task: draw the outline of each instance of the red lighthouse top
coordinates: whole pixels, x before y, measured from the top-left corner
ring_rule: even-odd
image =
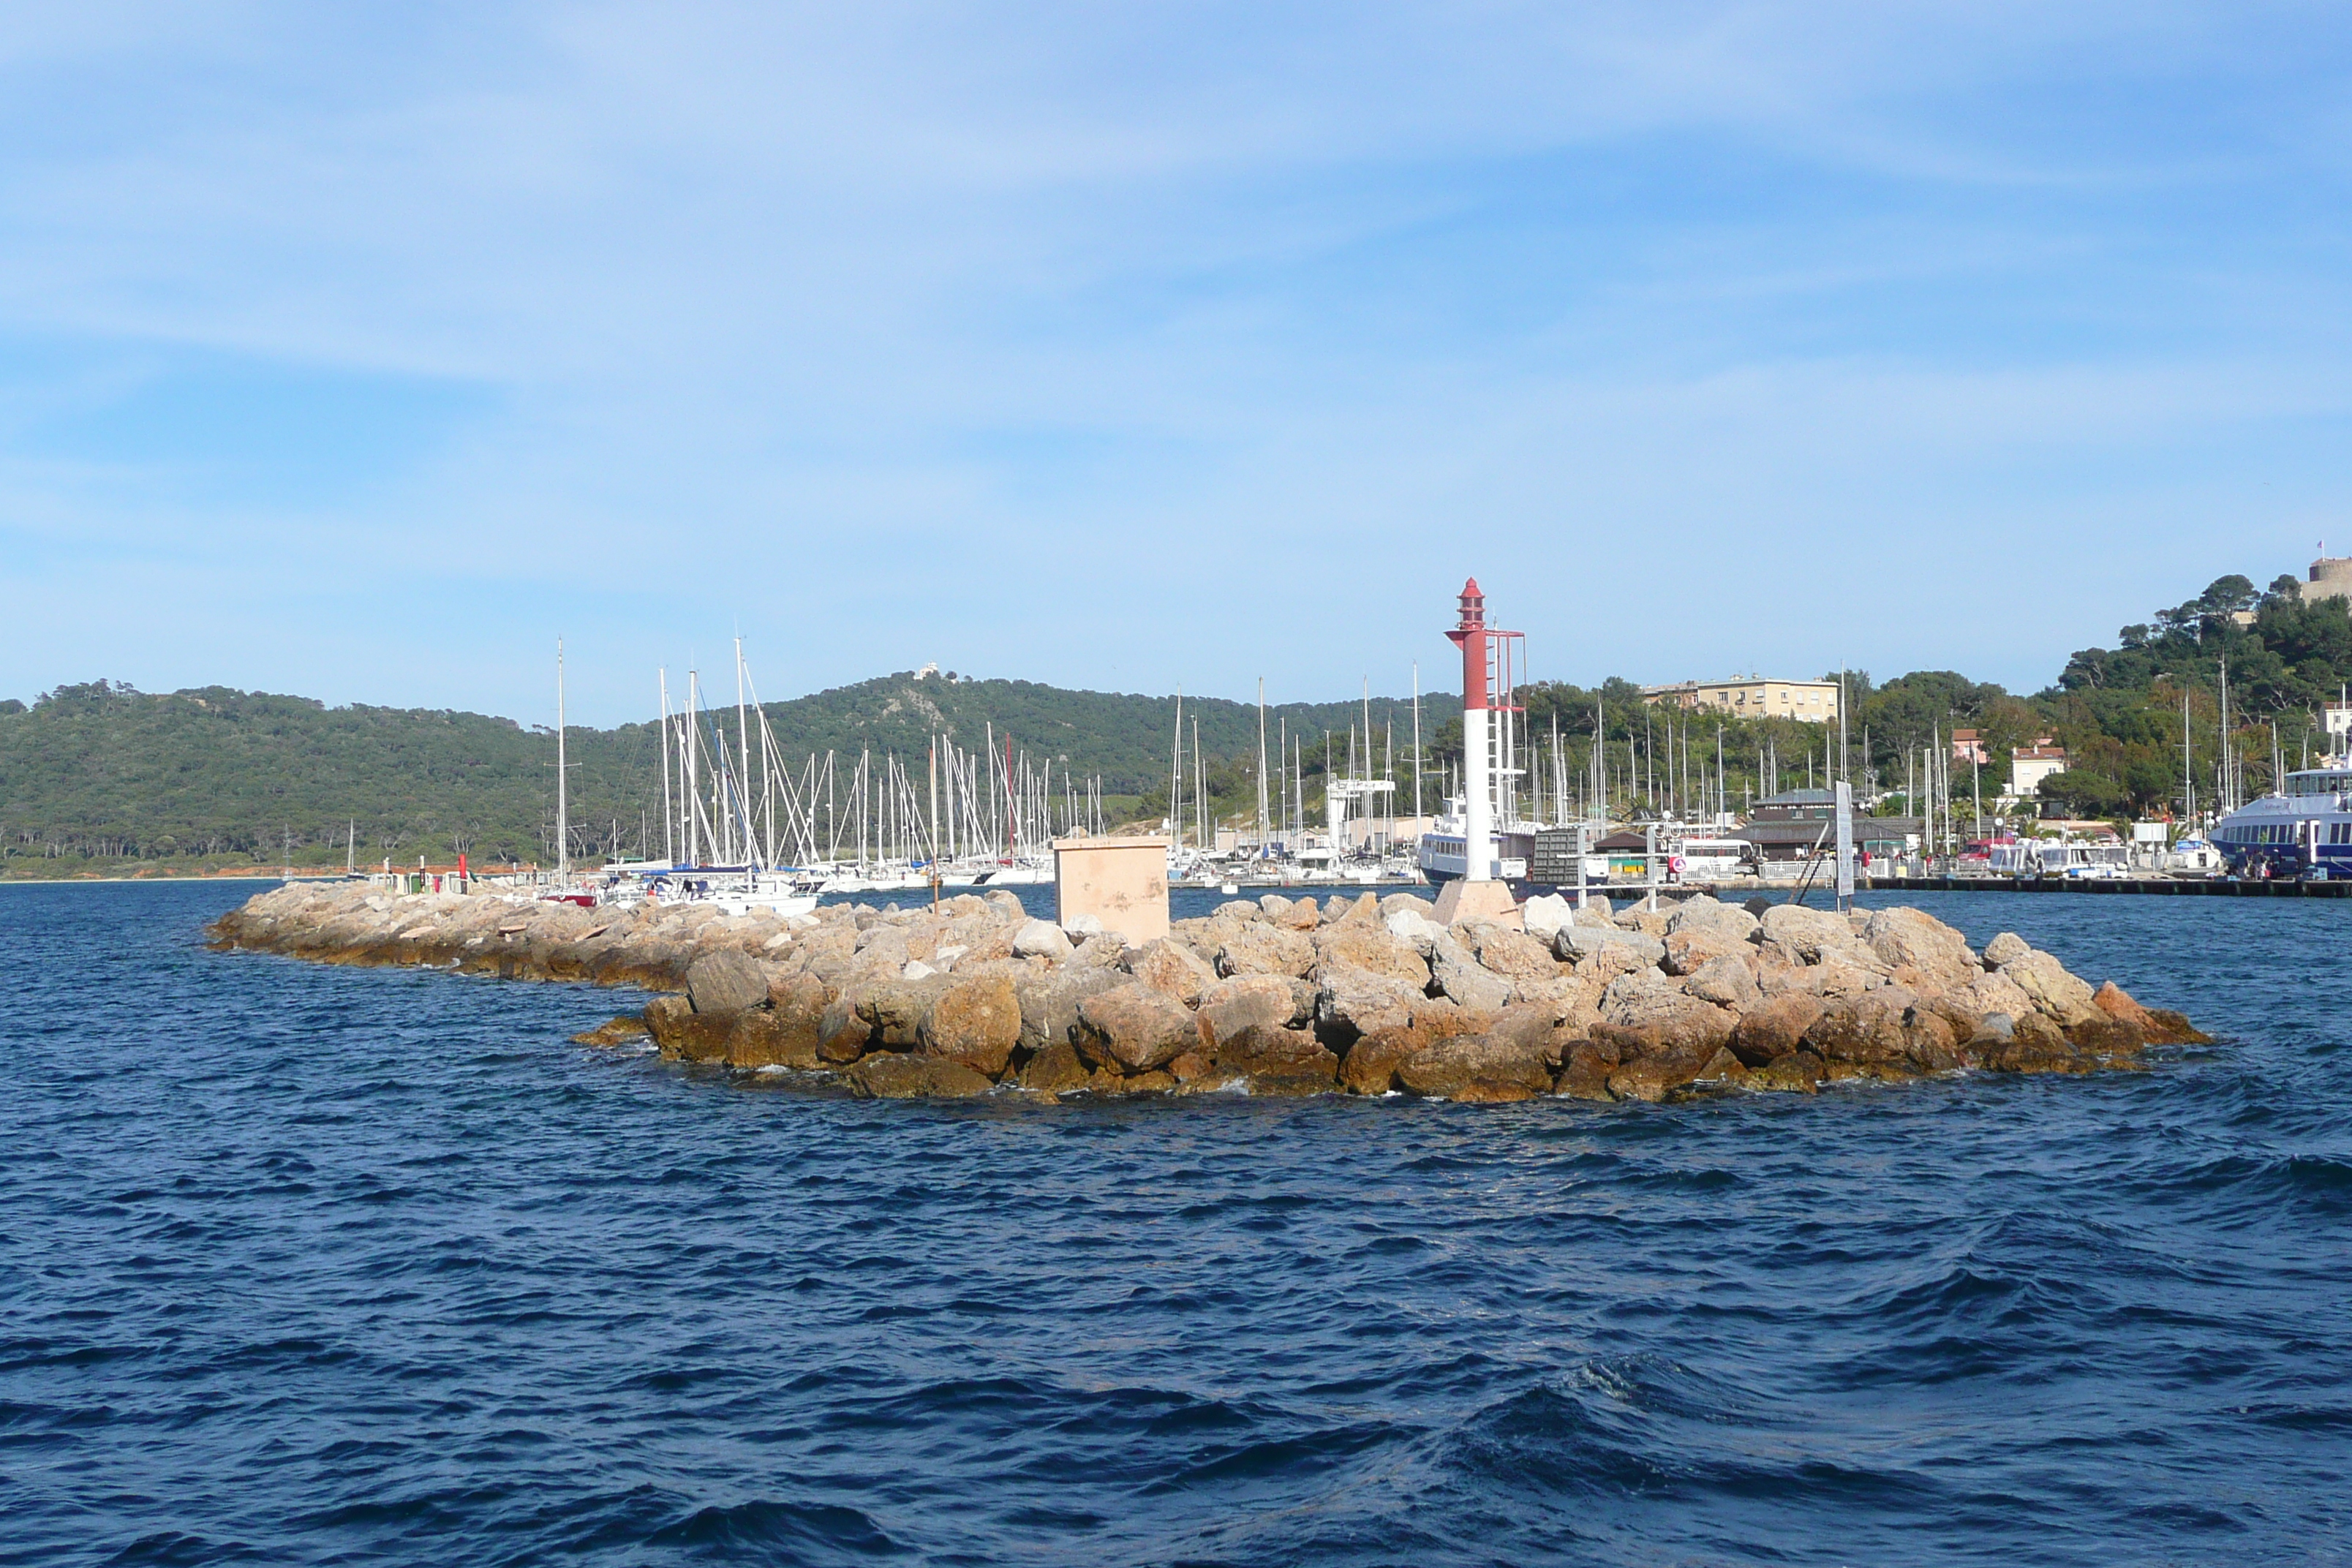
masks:
[[[1466,581],[1459,599],[1460,625],[1447,635],[1462,650],[1464,660],[1464,696],[1465,710],[1484,710],[1489,706],[1487,640],[1484,617],[1484,597],[1474,576]]]

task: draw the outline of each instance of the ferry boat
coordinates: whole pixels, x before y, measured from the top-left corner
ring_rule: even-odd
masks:
[[[1465,876],[1467,867],[1464,801],[1460,796],[1447,796],[1443,810],[1419,841],[1416,862],[1423,878],[1434,887]],[[1488,867],[1488,878],[1511,884],[1516,897],[1524,895],[1537,826],[1524,823],[1496,827],[1492,834],[1495,857]]]
[[[2264,795],[2223,816],[2210,835],[2210,842],[2232,876],[2262,878],[2352,877],[2352,763],[2336,757],[2330,766],[2288,773],[2282,791]]]

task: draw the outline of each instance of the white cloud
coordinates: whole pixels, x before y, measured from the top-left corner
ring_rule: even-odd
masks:
[[[926,658],[1069,682],[1235,689],[1277,668],[1310,695],[1433,652],[1449,575],[1475,566],[1578,673],[1822,659],[1828,642],[1877,642],[1879,665],[1948,662],[2017,681],[2138,610],[2147,561],[2232,549],[2199,510],[2277,472],[2296,529],[2343,502],[2340,217],[2266,221],[2263,197],[2294,183],[2341,195],[2327,51],[2289,57],[2319,12],[2129,6],[520,6],[434,13],[251,7],[199,28],[173,8],[89,10],[1,46],[0,336],[63,345],[61,365],[0,380],[0,445],[153,357],[193,348],[337,374],[481,388],[458,431],[341,498],[187,497],[169,466],[0,447],[0,533],[100,550],[150,602],[129,625],[44,547],[14,567],[10,587],[60,606],[0,678],[29,690],[106,662],[152,685],[225,678],[205,662],[236,647],[238,679],[372,699],[512,706],[544,682],[505,663],[567,618],[590,683],[610,657],[609,717],[643,706],[634,664],[755,610],[794,651],[762,665],[777,690]],[[289,636],[282,666],[216,602],[163,590],[174,572],[220,582],[340,582],[481,608]],[[2075,580],[2057,618],[1997,590],[1944,618],[1808,563],[1806,551],[1966,586],[2030,552]],[[1729,606],[1676,609],[1677,584],[1730,574]],[[1828,628],[1804,595],[1825,578],[1838,588]]]

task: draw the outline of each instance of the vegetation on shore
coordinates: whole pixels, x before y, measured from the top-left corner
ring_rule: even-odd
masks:
[[[48,878],[359,861],[553,858],[553,731],[475,713],[354,706],[214,688],[152,695],[103,680],[59,687],[30,705],[0,701],[0,875]],[[1958,727],[1978,730],[1992,763],[1981,783],[1988,805],[2005,778],[2008,751],[2047,735],[2067,749],[2073,765],[2042,787],[2051,806],[2076,816],[2119,818],[2180,810],[2185,761],[2201,805],[2210,804],[2221,750],[2221,683],[2226,661],[2233,746],[2253,791],[2315,749],[2319,708],[2352,680],[2352,620],[2342,599],[2303,604],[2285,576],[2263,592],[2235,574],[2070,659],[2053,686],[2027,697],[1948,671],[1917,671],[1875,684],[1865,671],[1846,671],[1852,763],[1866,791],[1900,791],[1915,757]],[[1164,816],[1177,700],[926,673],[893,675],[763,707],[784,755],[893,753],[919,771],[933,735],[970,749],[1004,742],[1078,778],[1101,776],[1113,815],[1153,821]],[[1522,689],[1531,732],[1547,757],[1556,724],[1570,798],[1586,792],[1598,734],[1612,809],[1637,814],[1691,800],[1692,786],[1719,777],[1729,802],[1826,777],[1833,740],[1817,725],[1670,711],[1643,704],[1633,683],[1614,678],[1593,689],[1547,681]],[[574,857],[659,847],[659,732],[644,723],[569,733]],[[1257,796],[1257,709],[1246,701],[1185,698],[1187,765],[1195,726],[1213,812],[1254,818]],[[1308,817],[1319,817],[1326,767],[1346,768],[1347,736],[1365,714],[1358,700],[1269,708],[1268,736],[1291,736]],[[1400,812],[1412,805],[1411,700],[1371,699],[1372,769],[1398,780]],[[1426,803],[1433,810],[1461,742],[1454,698],[1426,696]],[[1954,768],[1955,804],[1973,795],[1965,767]]]

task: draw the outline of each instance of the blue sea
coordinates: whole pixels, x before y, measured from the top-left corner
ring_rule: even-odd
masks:
[[[2128,1075],[1951,1080],[1665,1106],[1211,1099],[1095,1104],[859,1102],[567,1042],[628,994],[207,952],[200,928],[254,884],[0,887],[11,944],[0,1113],[0,1563],[2332,1563],[2352,1559],[2352,1059],[2345,1025],[2352,903],[1910,895],[1980,942],[2005,928],[2223,1037]]]

